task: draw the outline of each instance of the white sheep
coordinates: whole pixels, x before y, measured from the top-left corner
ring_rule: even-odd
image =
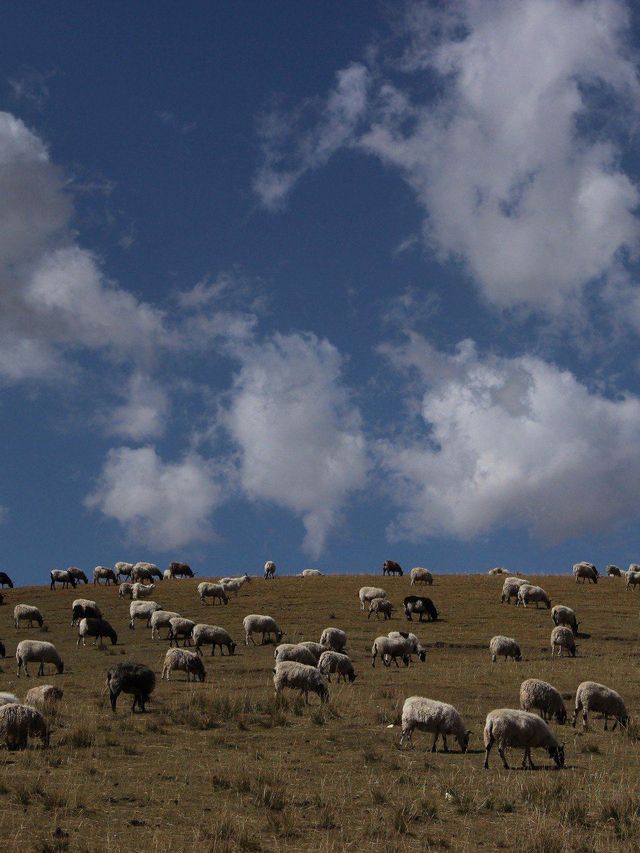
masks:
[[[545,590],[541,587],[529,584],[524,584],[519,587],[517,597],[516,605],[527,607],[530,603],[534,602],[537,609],[540,602],[546,605],[547,609],[551,609],[551,602]]]
[[[506,659],[510,657],[516,661],[520,661],[522,656],[518,643],[512,638],[501,635],[496,635],[491,640],[489,646],[491,655],[492,663],[496,662],[498,656],[502,656]]]
[[[245,633],[245,639],[246,645],[249,645],[249,639],[255,645],[252,635],[254,633],[262,633],[262,643],[264,646],[267,635],[273,634],[275,638],[275,642],[279,643],[284,635],[275,620],[270,616],[254,614],[250,614],[243,619],[243,625]]]
[[[529,582],[525,579],[514,577],[508,577],[504,580],[501,597],[501,603],[510,603],[511,598],[515,598],[517,603],[518,590],[521,586]]]
[[[134,564],[127,562],[120,561],[115,563],[114,568],[118,580],[122,577],[130,577]]]
[[[128,581],[120,584],[118,594],[120,598],[126,598],[133,599],[133,584]]]
[[[155,584],[146,585],[139,582],[134,582],[131,587],[131,594],[132,600],[146,599],[150,598],[155,589]]]
[[[332,627],[323,629],[320,639],[320,644],[326,648],[334,651],[341,652],[345,649],[347,642],[347,636],[346,632],[338,628]]]
[[[614,717],[613,731],[619,722],[622,728],[626,728],[629,722],[629,716],[624,701],[618,692],[604,685],[591,681],[584,681],[578,687],[576,692],[574,713],[571,726],[575,727],[578,714],[582,709],[583,717],[583,728],[586,729],[588,724],[588,712],[598,712],[604,715],[604,730],[607,730],[608,717]]]
[[[567,712],[561,695],[557,689],[547,682],[533,677],[522,682],[520,689],[520,709],[530,712],[534,709],[538,710],[545,721],[553,718],[558,723],[562,725],[567,721]]]
[[[93,584],[99,584],[101,580],[105,581],[106,585],[115,584],[117,583],[117,576],[114,570],[109,567],[101,566],[96,566],[93,571]]]
[[[379,654],[384,666],[389,667],[393,661],[399,668],[398,658],[400,658],[407,667],[410,662],[410,656],[409,643],[407,637],[398,636],[394,637],[384,636],[380,636],[374,640],[371,653],[372,663],[372,667],[375,667],[375,661]]]
[[[206,598],[212,598],[212,605],[215,606],[215,601],[217,599],[224,604],[228,604],[228,597],[223,585],[209,582],[200,582],[197,587],[197,591],[202,605],[206,605]]]
[[[358,677],[355,673],[352,662],[348,656],[337,651],[327,650],[321,656],[318,662],[317,667],[320,672],[326,676],[328,681],[331,681],[330,674],[337,673],[337,681],[349,679],[351,683]]]
[[[181,614],[171,611],[166,611],[161,609],[153,612],[150,619],[151,633],[152,639],[160,639],[160,628],[165,628],[170,629],[170,620],[173,618],[179,618]]]
[[[406,739],[413,746],[412,738],[414,729],[434,734],[431,751],[436,752],[437,737],[442,736],[445,752],[448,752],[447,735],[455,736],[462,752],[466,753],[471,732],[466,730],[462,717],[454,706],[438,701],[418,696],[414,696],[405,700],[402,711],[402,733],[400,741],[401,746]]]
[[[319,660],[322,654],[326,651],[325,647],[320,644],[313,641],[304,641],[298,644],[304,646],[309,649],[315,658],[316,664]]]
[[[278,645],[274,651],[274,657],[276,662],[283,661],[294,661],[312,666],[316,666],[318,662],[311,650],[300,644],[285,643]]]
[[[23,640],[18,645],[16,651],[17,673],[17,677],[20,677],[20,672],[23,667],[25,674],[29,677],[27,664],[30,662],[39,662],[38,675],[40,676],[44,675],[44,667],[45,663],[50,663],[56,667],[58,674],[62,673],[64,669],[64,664],[55,646],[51,642],[32,640]]]
[[[304,696],[305,704],[309,704],[308,696],[309,692],[315,692],[320,698],[322,704],[329,701],[328,683],[324,675],[315,667],[292,661],[277,662],[274,670],[274,685],[276,697],[280,696],[284,688],[297,689]]]
[[[159,568],[154,564],[143,561],[139,561],[132,568],[130,576],[132,582],[141,582],[148,580],[152,582],[154,577],[158,578],[159,580],[163,580],[163,575]]]
[[[54,591],[56,583],[61,583],[63,589],[70,587],[76,588],[77,582],[73,574],[66,570],[61,570],[55,569],[50,572],[51,583],[50,581],[50,589]]]
[[[323,573],[320,570],[311,568],[303,569],[302,572],[298,574],[298,577],[307,578],[317,577],[322,576]]]
[[[225,578],[221,583],[226,593],[234,592],[237,597],[239,591],[245,583],[251,582],[249,575],[245,573],[242,577],[234,578]]]
[[[191,674],[202,683],[205,679],[206,675],[206,671],[198,653],[184,649],[172,648],[166,652],[161,678],[162,679],[170,680],[170,673],[175,670],[181,671],[185,671],[187,676],[187,682],[191,681]]]
[[[179,645],[179,639],[183,637],[183,646],[190,645],[193,632],[196,622],[179,616],[173,617],[169,620],[170,626],[168,639],[171,646],[175,639],[176,647]]]
[[[365,610],[365,604],[369,603],[375,599],[384,599],[388,598],[386,591],[380,588],[372,587],[361,587],[358,593],[358,595],[361,605],[362,612]]]
[[[563,625],[554,628],[551,633],[550,645],[552,658],[556,649],[559,657],[563,656],[564,651],[568,651],[571,656],[575,657],[576,653],[576,649],[574,635],[572,629]]]
[[[63,697],[63,690],[55,686],[46,684],[34,687],[28,690],[25,697],[24,704],[37,708],[42,711],[51,711],[54,707]]]
[[[393,605],[389,600],[383,599],[375,599],[370,602],[368,614],[367,618],[374,614],[376,615],[376,619],[378,619],[380,614],[383,614],[384,620],[391,619],[393,611]]]
[[[505,769],[509,769],[504,751],[509,747],[524,749],[523,767],[535,769],[531,756],[531,748],[546,748],[550,757],[552,757],[557,767],[564,767],[564,747],[557,740],[546,723],[538,716],[522,710],[504,708],[493,710],[487,714],[484,731],[485,759],[484,768],[489,769],[489,754],[493,744],[497,743],[499,753]]]
[[[570,627],[576,636],[578,632],[578,622],[575,612],[569,607],[562,605],[555,605],[551,611],[551,619],[556,626],[563,625]]]
[[[489,575],[493,576],[498,575],[507,575],[509,574],[508,570],[502,567],[495,567],[487,571]]]
[[[102,613],[95,601],[87,599],[75,599],[72,604],[72,619],[71,624],[72,626],[77,625],[82,618],[102,618]]]
[[[0,692],[0,706],[7,704],[14,703],[20,703],[19,698],[14,694],[8,692],[2,691],[4,692]]]
[[[418,583],[423,583],[429,585],[433,585],[433,577],[431,572],[427,569],[423,567],[415,567],[411,569],[410,576],[410,585],[415,585]]]
[[[17,630],[20,622],[29,622],[28,626],[29,628],[33,627],[34,620],[41,628],[44,620],[39,609],[35,606],[24,604],[19,604],[14,607],[14,625]]]
[[[48,747],[50,736],[49,726],[39,710],[27,705],[11,703],[0,706],[0,740],[4,741],[9,750],[27,748],[28,737],[40,737],[43,747]]]
[[[226,647],[229,655],[233,655],[235,652],[236,644],[232,639],[229,633],[223,627],[200,623],[202,624],[196,624],[193,630],[193,637],[196,652],[200,653],[201,646],[211,645],[211,656],[215,655],[215,646],[220,646],[220,655],[223,656],[223,647]]]
[[[572,571],[577,583],[581,577],[583,585],[586,582],[597,584],[599,575],[595,565],[587,562],[581,562],[574,565]]]
[[[634,588],[640,584],[640,571],[634,571],[630,570],[625,573],[626,583],[626,589]]]
[[[160,605],[153,601],[132,601],[129,608],[130,616],[129,628],[133,630],[135,627],[135,620],[144,620],[146,623],[146,627],[150,627],[150,619],[152,614],[156,611],[161,609]]]
[[[268,560],[264,566],[264,580],[276,578],[276,565],[274,561]]]
[[[422,663],[426,660],[426,650],[421,643],[415,634],[409,632],[391,631],[386,635],[390,638],[402,639],[406,641],[406,646],[410,663],[413,659],[413,655],[416,654]]]

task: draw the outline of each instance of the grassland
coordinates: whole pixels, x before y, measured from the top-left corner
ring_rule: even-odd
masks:
[[[39,587],[8,590],[0,614],[0,636],[8,650],[0,674],[0,689],[22,694],[41,679],[16,679],[13,656],[17,640],[32,637],[54,641],[65,661],[65,674],[43,679],[63,687],[66,694],[54,723],[50,750],[0,751],[0,851],[336,851],[501,850],[539,853],[640,850],[640,730],[632,723],[628,732],[603,732],[602,722],[593,718],[589,732],[555,726],[566,742],[566,770],[554,772],[545,753],[534,754],[541,771],[503,770],[495,753],[490,771],[483,770],[482,731],[486,712],[497,707],[517,707],[520,681],[529,676],[551,681],[570,701],[578,683],[586,678],[606,683],[622,692],[632,716],[640,709],[638,594],[625,591],[622,579],[604,579],[596,586],[577,586],[571,577],[538,577],[554,601],[574,607],[582,624],[576,659],[550,659],[548,642],[552,626],[549,611],[500,605],[501,577],[438,576],[429,591],[443,619],[413,628],[428,649],[427,663],[399,669],[370,666],[369,650],[376,635],[407,625],[399,615],[390,622],[368,620],[358,607],[357,590],[364,584],[382,585],[398,605],[409,590],[409,579],[360,576],[255,580],[225,607],[203,608],[196,597],[196,581],[162,582],[154,595],[160,603],[198,621],[224,625],[239,643],[235,657],[206,657],[207,681],[188,685],[180,672],[169,684],[159,679],[167,641],[152,641],[148,629],[128,630],[128,603],[118,598],[116,588],[85,587],[70,592]],[[318,639],[324,626],[344,627],[359,676],[354,685],[332,685],[330,706],[306,706],[293,696],[277,705],[272,688],[273,647],[244,647],[241,619],[250,612],[272,614],[292,641]],[[473,732],[469,753],[431,754],[429,736],[416,732],[414,750],[399,750],[399,713],[405,698],[416,693],[455,704]],[[158,683],[148,715],[132,715],[124,695],[114,717],[103,687],[106,668],[124,658],[145,662],[157,672]],[[70,627],[71,600],[79,595],[95,598],[119,634],[119,644],[105,649],[76,647],[76,629]],[[524,661],[490,664],[488,641],[496,632],[516,637],[522,646]],[[14,603],[39,605],[45,617],[45,629],[14,629],[11,620]],[[513,767],[520,767],[521,753],[511,755]]]

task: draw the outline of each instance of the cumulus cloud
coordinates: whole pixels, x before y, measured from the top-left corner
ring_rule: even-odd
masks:
[[[106,517],[114,519],[125,528],[131,540],[158,550],[169,550],[208,540],[212,534],[210,515],[221,502],[221,493],[212,464],[194,452],[188,454],[179,462],[164,462],[152,446],[138,448],[120,447],[109,450],[96,489],[85,500],[86,507],[101,511]]]
[[[124,393],[125,401],[110,412],[105,423],[108,433],[137,441],[160,437],[164,433],[170,410],[170,401],[167,392],[158,382],[147,375],[135,371],[130,378]]]
[[[323,551],[327,537],[339,521],[340,511],[350,494],[364,485],[368,468],[367,452],[359,414],[341,379],[343,359],[333,345],[310,334],[275,335],[271,340],[237,350],[242,366],[235,379],[229,405],[222,420],[239,449],[239,472],[242,489],[250,499],[270,501],[301,515],[305,530],[304,549],[315,558]]]
[[[572,374],[536,357],[526,356],[514,358],[480,357],[472,341],[463,341],[451,356],[437,351],[416,333],[402,346],[385,350],[397,368],[413,371],[415,381],[424,388],[420,401],[419,429],[410,437],[380,445],[380,461],[392,480],[391,492],[401,508],[397,522],[390,527],[390,537],[418,540],[437,534],[471,538],[500,526],[523,528],[549,542],[609,528],[637,513],[640,485],[640,398],[629,394],[612,400],[591,391]]]

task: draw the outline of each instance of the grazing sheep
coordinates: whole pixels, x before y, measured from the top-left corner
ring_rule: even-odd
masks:
[[[383,564],[383,575],[396,575],[403,576],[403,570],[399,564],[395,561],[391,560],[385,560]]]
[[[523,584],[518,590],[516,606],[522,605],[526,608],[530,602],[535,602],[536,610],[540,602],[544,603],[548,609],[551,609],[551,602],[547,594],[543,588],[529,584]]]
[[[318,577],[322,576],[322,572],[320,570],[311,568],[307,568],[302,571],[298,576],[299,577],[305,578]]]
[[[607,575],[610,577],[622,577],[622,572],[620,568],[612,564],[609,564],[606,569]]]
[[[5,585],[9,587],[9,588],[13,588],[14,584],[8,574],[0,570],[0,588],[4,588]]]
[[[100,648],[103,648],[103,638],[106,637],[110,638],[113,645],[117,644],[117,634],[109,622],[103,619],[85,618],[80,621],[78,632],[77,647],[82,639],[82,646],[86,646],[86,637],[94,637],[94,645],[99,642]]]
[[[640,584],[640,571],[632,571],[630,570],[625,573],[626,581],[626,589],[634,588]]]
[[[212,605],[215,606],[215,600],[217,599],[224,604],[228,604],[228,598],[224,587],[220,584],[206,582],[202,582],[197,586],[197,591],[202,605],[206,605],[206,598],[212,598]]]
[[[309,704],[308,696],[309,692],[315,692],[320,698],[322,704],[329,701],[328,683],[324,675],[315,667],[292,661],[277,662],[274,670],[274,685],[276,697],[280,696],[284,688],[297,689],[304,696],[305,704]]]
[[[114,570],[119,581],[123,577],[130,578],[131,574],[134,564],[120,561],[115,563]]]
[[[547,682],[533,677],[522,682],[520,689],[520,709],[530,712],[534,709],[539,710],[543,720],[547,721],[552,718],[558,723],[562,725],[567,721],[567,712],[561,695],[557,689]]]
[[[132,600],[149,599],[155,590],[155,584],[146,585],[140,582],[131,583],[131,596]]]
[[[504,580],[501,597],[501,603],[510,603],[511,598],[515,598],[517,604],[518,591],[521,586],[528,583],[526,579],[514,577],[508,577]]]
[[[67,570],[76,580],[77,583],[83,582],[88,585],[88,579],[85,573],[79,568],[74,566],[70,566]]]
[[[153,612],[150,619],[151,633],[152,639],[160,639],[159,629],[164,627],[170,630],[170,620],[173,618],[180,618],[180,614],[176,612],[166,611],[161,609]]]
[[[42,627],[44,620],[38,608],[34,606],[25,604],[19,604],[14,607],[14,625],[17,630],[20,622],[29,622],[28,627],[33,628],[33,621],[37,622],[38,626]]]
[[[319,671],[326,676],[327,680],[330,682],[332,673],[336,673],[338,682],[342,679],[344,682],[348,678],[351,683],[358,677],[355,673],[352,662],[348,656],[332,650],[328,650],[323,653],[317,665]]]
[[[408,635],[406,637],[400,636],[391,637],[387,636],[381,636],[375,639],[371,650],[372,667],[375,667],[375,662],[378,655],[380,655],[383,665],[389,667],[393,661],[399,668],[398,657],[402,660],[405,666],[409,666],[410,660],[410,655]]]
[[[318,662],[315,657],[312,651],[305,646],[298,644],[285,643],[277,646],[274,652],[274,657],[276,661],[295,661],[312,666],[316,666]]]
[[[185,649],[171,648],[166,653],[161,679],[170,680],[170,673],[175,670],[180,671],[185,671],[187,676],[187,682],[191,681],[191,675],[193,675],[193,681],[197,678],[200,682],[204,682],[206,675],[206,670],[200,657],[197,653]]]
[[[254,633],[262,633],[262,643],[264,646],[266,636],[273,634],[275,638],[275,642],[279,643],[284,635],[276,622],[272,617],[263,615],[251,614],[243,618],[243,625],[245,633],[245,639],[246,645],[249,645],[249,639],[255,645],[252,635]]]
[[[623,698],[614,690],[601,684],[591,681],[584,681],[578,687],[576,692],[574,713],[571,726],[575,727],[578,714],[582,709],[583,719],[583,728],[586,729],[588,724],[588,712],[598,712],[604,715],[604,730],[607,730],[608,717],[613,717],[615,722],[612,728],[614,730],[619,722],[622,728],[626,728],[629,722],[629,718]]]
[[[311,641],[304,641],[298,644],[299,645],[304,646],[310,650],[313,655],[315,659],[316,665],[319,660],[321,656],[327,649],[319,643]]]
[[[562,605],[555,605],[551,611],[551,616],[553,623],[558,626],[562,625],[570,627],[576,636],[578,632],[578,623],[575,612],[569,607]]]
[[[427,569],[423,567],[415,567],[411,569],[410,576],[410,585],[415,585],[419,583],[423,583],[429,585],[433,585],[433,577],[431,572]]]
[[[361,587],[358,593],[362,611],[365,611],[365,604],[369,603],[377,598],[384,599],[388,598],[386,591],[380,588],[370,587]]]
[[[264,566],[264,580],[276,578],[276,565],[274,561],[268,560]]]
[[[29,737],[40,737],[43,748],[49,747],[50,733],[49,728],[45,719],[37,709],[27,705],[12,703],[0,706],[0,740],[4,741],[9,750],[26,748]]]
[[[124,582],[119,585],[119,591],[118,593],[119,597],[133,599],[133,584],[130,582]]]
[[[186,577],[193,578],[194,574],[191,568],[188,564],[180,562],[172,561],[167,570],[169,578],[176,579],[180,577],[182,578]]]
[[[531,748],[546,748],[557,767],[564,767],[564,747],[558,742],[545,721],[538,716],[521,710],[503,708],[491,711],[487,716],[484,731],[485,759],[484,768],[489,770],[489,753],[494,743],[498,744],[498,751],[505,769],[509,769],[504,752],[509,747],[524,749],[523,768],[535,768],[531,756]]]
[[[54,591],[56,583],[61,583],[63,589],[68,588],[70,584],[74,589],[77,584],[76,580],[67,570],[57,570],[55,569],[50,572],[51,583],[50,584],[50,589]]]
[[[145,620],[146,624],[146,627],[150,627],[150,619],[152,614],[156,611],[162,609],[160,605],[153,601],[132,601],[129,608],[130,616],[129,628],[133,630],[135,627],[135,620]]]
[[[497,567],[493,568],[488,571],[488,575],[507,575],[509,574],[508,570],[502,567]]]
[[[168,636],[170,647],[175,639],[176,644],[176,648],[179,644],[179,639],[183,638],[183,646],[190,645],[193,632],[196,622],[179,616],[173,617],[169,620],[170,627]]]
[[[23,667],[27,678],[29,675],[27,664],[30,662],[39,662],[38,675],[40,676],[44,675],[44,667],[45,663],[49,663],[55,666],[58,674],[62,673],[64,669],[64,664],[55,646],[51,642],[32,640],[23,640],[18,645],[16,651],[17,673],[17,677],[20,677],[20,671]]]
[[[369,606],[368,618],[375,613],[377,620],[380,614],[383,614],[385,621],[392,618],[393,606],[391,602],[385,599],[374,599]]]
[[[226,593],[234,592],[237,597],[239,591],[244,584],[252,581],[249,575],[245,573],[242,577],[236,578],[230,578],[224,579],[221,583]]]
[[[0,706],[7,704],[14,703],[21,703],[18,697],[11,693],[2,691],[4,692],[0,692]]]
[[[51,711],[55,706],[63,697],[63,689],[51,685],[39,685],[28,690],[25,697],[24,704],[37,708],[42,711]]]
[[[522,656],[518,643],[512,638],[500,635],[496,635],[491,639],[489,647],[491,655],[492,663],[496,663],[498,656],[502,656],[506,659],[510,657],[516,661],[520,661]]]
[[[108,670],[106,678],[106,685],[108,689],[113,713],[116,713],[116,702],[121,692],[134,695],[131,712],[135,712],[136,704],[144,714],[145,706],[150,699],[150,695],[155,688],[155,674],[147,665],[130,662],[122,662]]]
[[[556,649],[560,658],[565,650],[569,652],[573,658],[576,654],[576,649],[574,635],[572,629],[562,625],[554,628],[551,633],[550,645],[552,658]]]
[[[416,612],[420,616],[419,621],[424,622],[423,616],[426,613],[428,617],[427,621],[436,621],[438,617],[438,612],[430,598],[417,596],[406,596],[403,602],[405,616],[407,620],[412,621],[412,614]]]
[[[77,599],[73,601],[72,608],[72,618],[71,625],[73,626],[78,624],[81,619],[85,617],[90,618],[102,618],[102,614],[98,606],[95,601],[86,599]]]
[[[201,647],[211,644],[211,656],[215,655],[215,646],[220,646],[220,655],[223,656],[223,647],[227,648],[228,655],[233,655],[235,651],[236,645],[227,631],[222,627],[205,624],[196,624],[193,630],[193,637],[196,652],[201,654]]]
[[[96,566],[93,571],[93,584],[99,584],[101,580],[105,581],[106,585],[117,584],[117,576],[112,568],[103,566]]]
[[[471,732],[466,730],[463,720],[456,708],[449,704],[418,696],[414,696],[405,700],[402,711],[402,730],[400,746],[405,739],[413,746],[412,738],[414,729],[434,734],[431,751],[436,752],[437,737],[442,736],[445,752],[448,752],[447,735],[455,736],[462,753],[466,753]]]
[[[406,641],[406,646],[409,659],[409,662],[412,662],[414,653],[416,654],[422,663],[426,660],[426,650],[422,645],[415,634],[406,632],[394,631],[390,631],[387,636],[393,639],[402,639]]]
[[[132,582],[143,582],[147,580],[153,583],[153,579],[163,580],[163,574],[156,565],[142,561],[134,565],[131,571],[130,577]]]
[[[320,644],[326,648],[340,653],[346,647],[347,639],[346,631],[336,628],[330,627],[323,630],[320,639]]]
[[[595,565],[587,562],[581,562],[574,565],[572,572],[577,584],[581,577],[583,585],[587,581],[591,583],[597,584],[598,580],[599,574]]]
[[[168,568],[164,570],[163,575],[163,579],[165,580],[169,580],[173,579],[170,571]]]

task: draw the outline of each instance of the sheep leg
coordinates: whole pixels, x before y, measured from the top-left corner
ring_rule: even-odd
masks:
[[[608,720],[608,716],[605,712],[604,719],[604,731],[606,731],[608,730],[608,726],[607,724]]]
[[[438,733],[435,733],[434,736],[432,744],[431,751],[432,753],[436,753],[437,751],[436,745],[438,737]]]
[[[38,671],[38,676],[44,676],[44,662],[42,661],[41,660],[40,665]]]
[[[491,735],[487,744],[485,748],[485,754],[484,769],[489,769],[489,755],[494,742],[493,736]]]
[[[447,743],[446,734],[444,734],[442,735],[444,746],[444,752],[446,753],[450,752],[449,751]]]
[[[503,765],[505,769],[510,769],[508,764],[506,760],[505,752],[505,748],[501,746],[498,746],[498,752],[503,762]]]
[[[586,730],[588,726],[588,713],[587,709],[584,709],[583,714],[583,728]]]

